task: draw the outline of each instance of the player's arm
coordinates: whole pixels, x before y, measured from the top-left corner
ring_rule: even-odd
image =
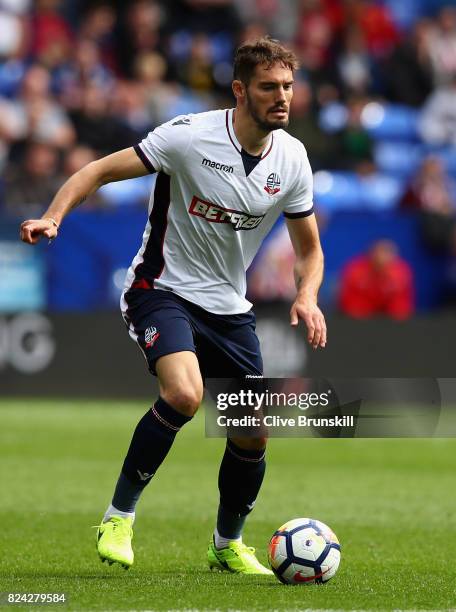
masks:
[[[297,290],[297,295],[290,312],[291,325],[296,326],[301,318],[305,323],[308,331],[308,341],[314,348],[325,347],[327,334],[325,319],[317,304],[317,298],[323,275],[324,260],[315,215],[310,215],[296,219],[289,218],[285,219],[296,256],[296,262],[294,268],[295,279]]]
[[[134,148],[127,148],[92,162],[88,164],[69,178],[62,186],[57,193],[49,207],[39,220],[26,220],[21,224],[20,236],[23,241],[30,244],[36,244],[41,237],[52,239],[56,237],[59,228],[64,218],[71,210],[79,205],[90,195],[99,189],[102,185],[112,182],[143,176],[151,172],[139,157]]]

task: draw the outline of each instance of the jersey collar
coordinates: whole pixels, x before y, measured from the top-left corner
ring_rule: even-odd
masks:
[[[242,146],[239,142],[237,138],[233,127],[234,109],[226,109],[226,129],[231,142],[235,149],[241,154]],[[270,152],[272,148],[274,140],[274,136],[272,132],[271,132],[269,141],[266,146],[261,156],[262,161]]]

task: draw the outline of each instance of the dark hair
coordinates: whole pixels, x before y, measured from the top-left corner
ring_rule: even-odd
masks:
[[[269,68],[276,63],[281,63],[284,67],[295,70],[300,66],[296,56],[293,51],[287,49],[277,40],[267,37],[263,37],[254,41],[249,41],[239,46],[235,53],[234,62],[233,79],[239,80],[248,85],[257,65],[265,64]]]

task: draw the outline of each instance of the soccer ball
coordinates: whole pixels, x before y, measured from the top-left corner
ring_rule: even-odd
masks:
[[[273,534],[268,547],[268,557],[271,568],[278,579],[285,584],[303,584],[324,583],[334,576],[340,563],[341,550],[339,542],[336,536],[329,527],[320,521],[307,518],[298,518],[289,521],[283,525]]]

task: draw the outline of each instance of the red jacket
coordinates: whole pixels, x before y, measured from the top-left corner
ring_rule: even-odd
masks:
[[[364,255],[349,262],[343,271],[342,276],[339,300],[339,306],[343,313],[355,318],[365,318],[377,315],[385,315],[397,319],[405,319],[411,316],[415,310],[414,297],[413,276],[409,265],[404,260],[397,258],[381,269],[376,269],[368,256]]]

